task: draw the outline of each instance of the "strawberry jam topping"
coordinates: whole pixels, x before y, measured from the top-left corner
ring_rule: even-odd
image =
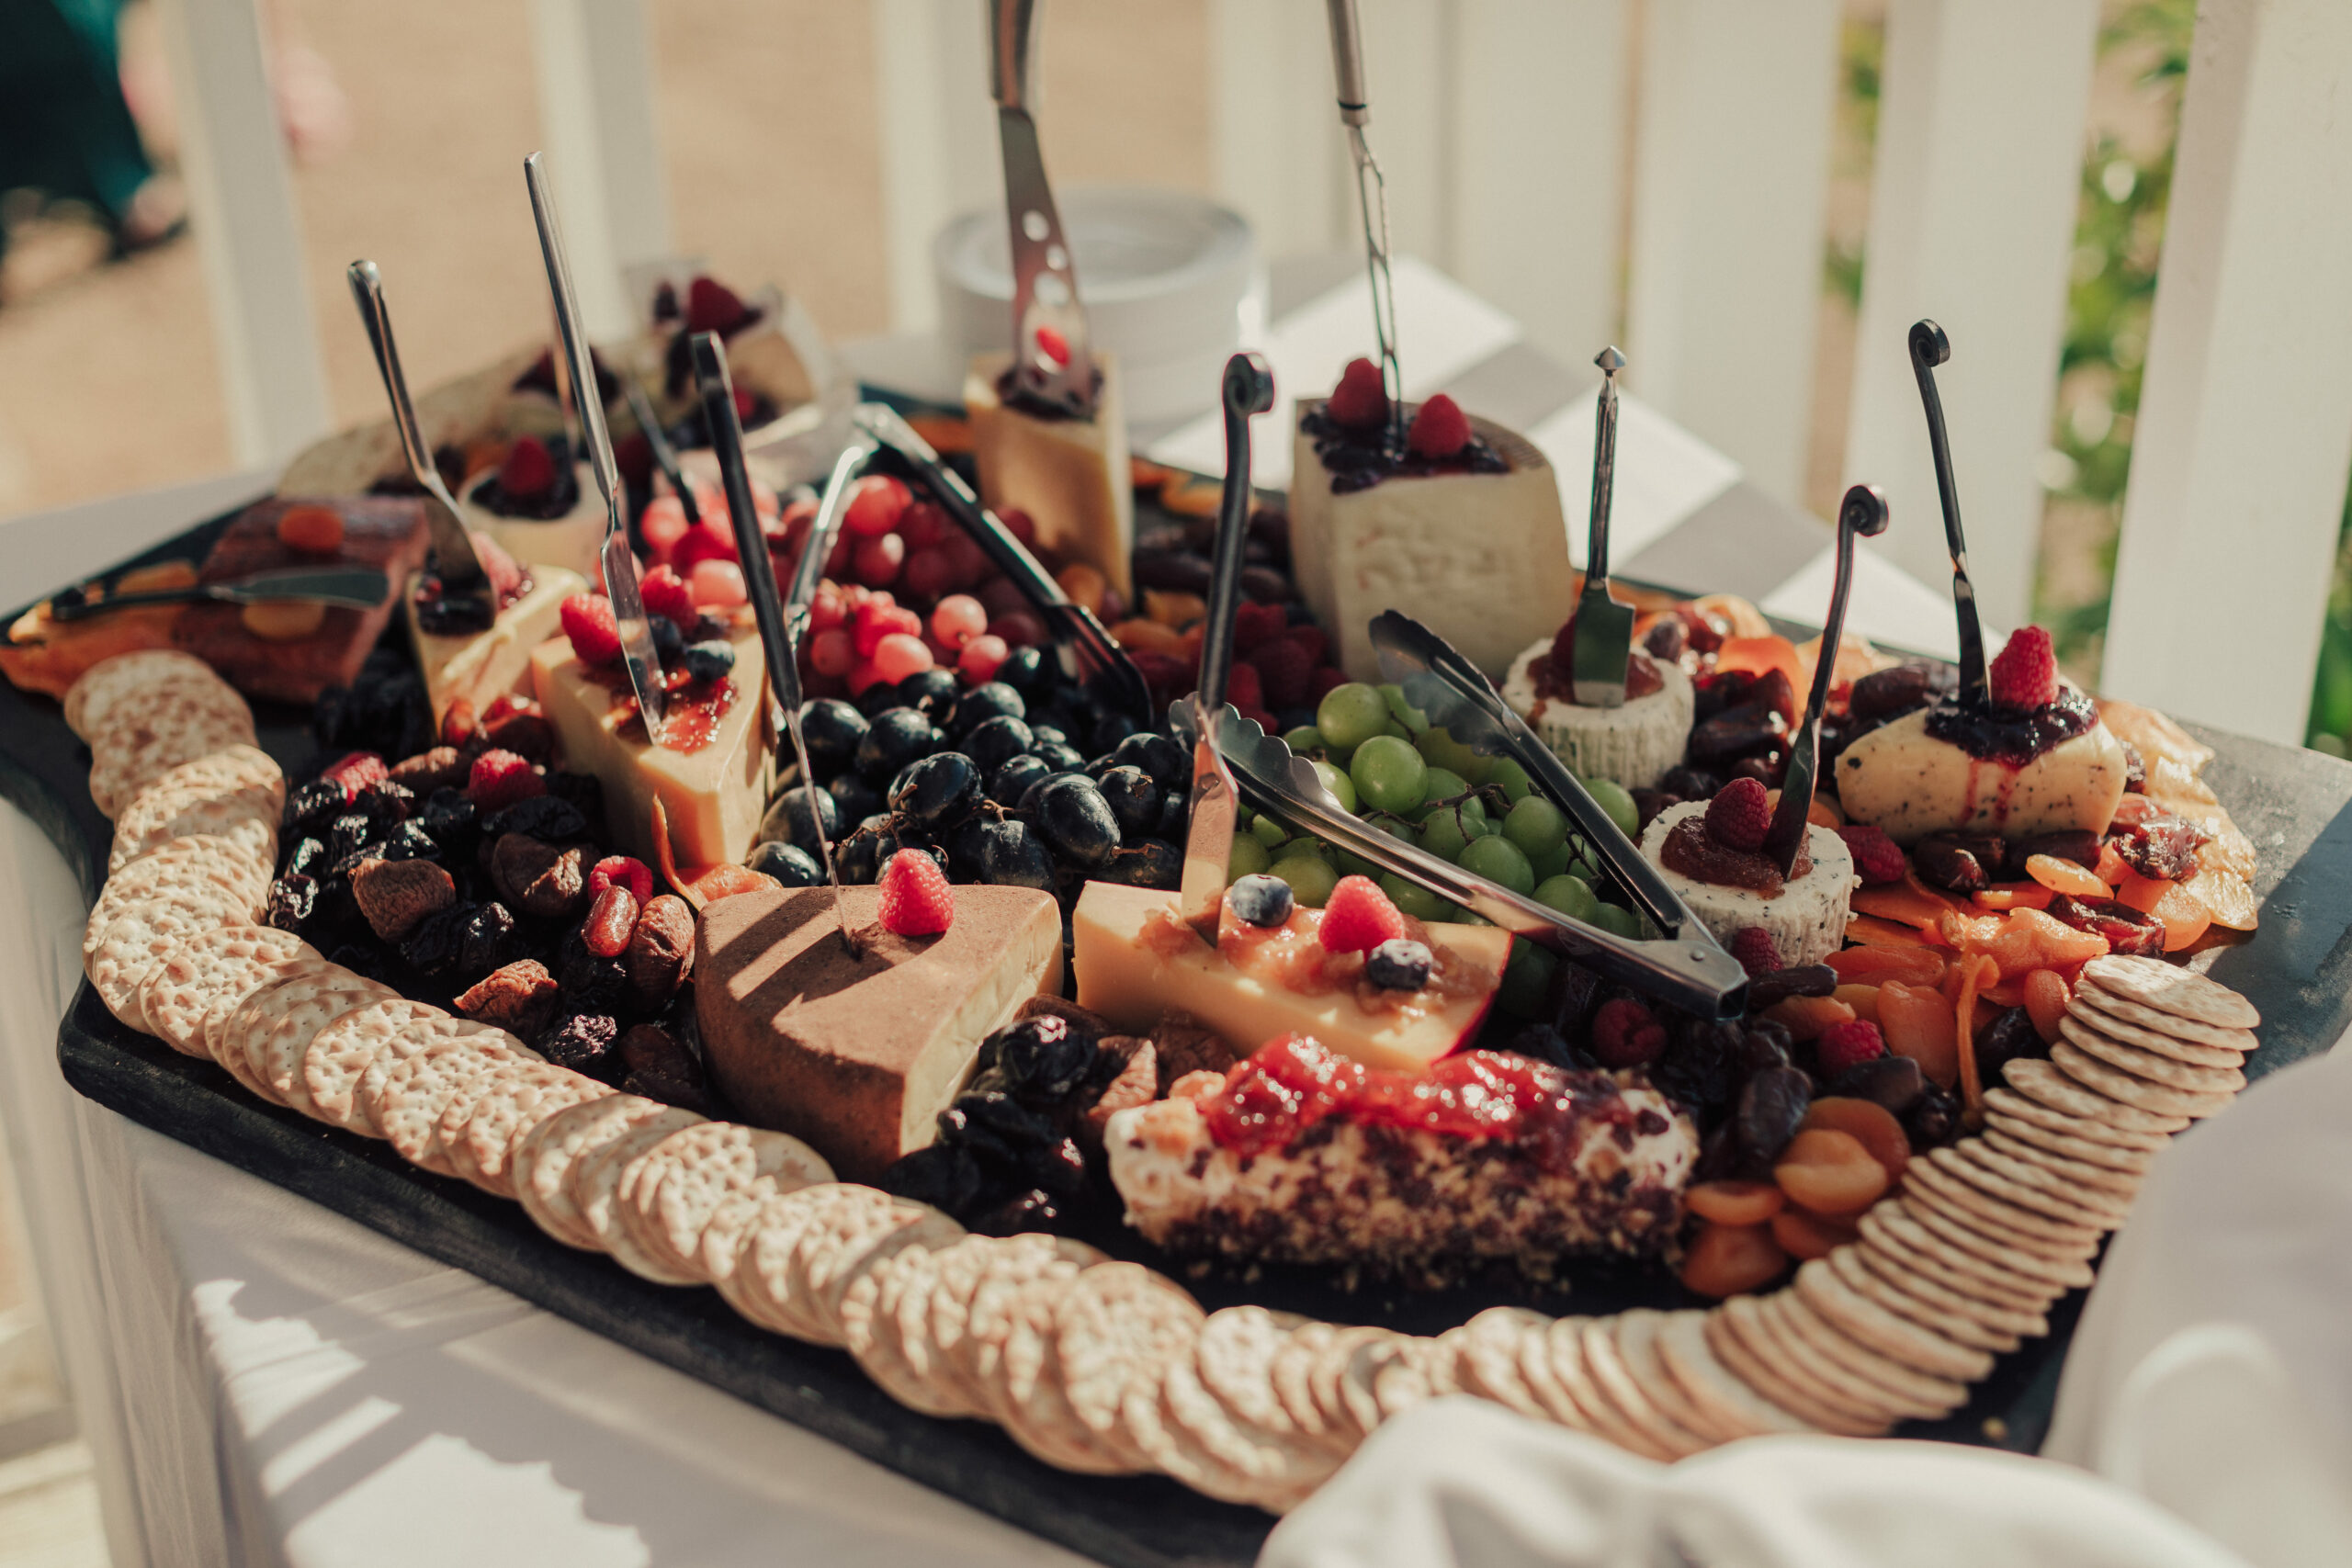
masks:
[[[1563,626],[1550,653],[1537,656],[1530,664],[1529,673],[1540,699],[1575,705],[1572,671],[1574,618]],[[1633,702],[1663,690],[1664,682],[1653,658],[1636,649],[1629,655],[1626,675],[1626,702]]]

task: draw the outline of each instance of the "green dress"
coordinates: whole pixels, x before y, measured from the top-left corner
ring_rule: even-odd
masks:
[[[119,229],[133,197],[153,172],[120,87],[117,39],[118,0],[0,0],[0,192],[36,188],[51,200],[76,200],[91,206],[109,227]]]

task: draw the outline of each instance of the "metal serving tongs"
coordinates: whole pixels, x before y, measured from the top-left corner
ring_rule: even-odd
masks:
[[[1384,174],[1365,138],[1370,117],[1356,0],[1327,0],[1339,107],[1355,173],[1382,378],[1389,412],[1392,441],[1401,448],[1405,436],[1403,389],[1397,349],[1397,328],[1391,265],[1390,234]]]
[[[1970,706],[1983,706],[1988,699],[1987,662],[1973,585],[1968,575],[1967,554],[1946,424],[1932,367],[1947,362],[1951,352],[1947,334],[1935,321],[1924,319],[1915,323],[1908,333],[1908,349],[1926,413],[1941,511],[1953,572],[1953,590],[1960,656],[1960,698]],[[1834,653],[1835,643],[1825,642],[1824,647]]]
[[[778,711],[771,714],[772,727],[790,737],[827,884],[831,889],[836,925],[842,942],[855,956],[861,951],[842,904],[841,886],[823,816],[801,716],[802,699],[795,639],[790,636],[767,545],[757,514],[743,451],[741,433],[723,343],[716,333],[694,333],[689,344],[696,386],[709,430],[750,599],[760,629],[772,703]]]
[[[601,554],[602,571],[622,648],[624,664],[650,745],[664,745],[666,684],[642,600],[637,562],[630,549],[625,500],[600,397],[594,395],[596,381],[590,342],[571,279],[541,154],[536,152],[525,160],[526,177],[572,386],[591,389],[591,395],[575,400],[596,483],[607,509],[608,525]]]
[[[1125,715],[1139,730],[1154,727],[1148,689],[1139,671],[1091,612],[1073,603],[1041,564],[905,421],[885,403],[862,403],[850,415],[855,438],[836,461],[795,576],[790,599],[796,638],[820,579],[854,480],[878,459],[911,479],[975,540],[992,565],[1006,576],[1042,621],[1066,672],[1096,698]]]
[[[479,603],[483,630],[494,622],[498,609],[495,591],[482,569],[462,522],[462,514],[434,463],[405,381],[376,263],[363,258],[351,263],[346,275],[384,383],[398,438],[413,478],[421,490],[434,551],[433,568],[446,601],[471,599]]]
[[[1045,401],[1082,421],[1093,418],[1097,382],[1087,315],[1080,300],[1071,254],[1046,174],[1033,109],[1038,40],[1036,15],[1040,0],[989,0],[991,86],[998,111],[1013,275],[1014,384],[1028,397]]]
[[[1227,456],[1196,691],[1190,699],[1177,698],[1170,708],[1190,710],[1194,749],[1186,842],[1180,882],[1179,918],[1212,947],[1216,946],[1238,817],[1238,789],[1220,750],[1219,735],[1227,713],[1226,694],[1234,660],[1234,637],[1251,499],[1251,443],[1249,418],[1272,407],[1275,385],[1270,367],[1261,355],[1244,351],[1228,358],[1222,382],[1222,403]]]
[[[1385,674],[1403,686],[1408,702],[1481,754],[1510,754],[1568,816],[1592,857],[1662,935],[1662,940],[1634,942],[1547,909],[1544,913],[1574,940],[1551,943],[1609,977],[1702,1016],[1734,1017],[1744,1005],[1746,972],[1714,940],[1655,868],[1551,750],[1498,695],[1489,681],[1452,646],[1412,618],[1389,610],[1370,622],[1369,634]],[[1496,919],[1487,908],[1473,904],[1475,912]]]
[[[1889,523],[1885,496],[1875,487],[1859,483],[1849,490],[1841,502],[1838,527],[1836,577],[1806,708],[1792,741],[1781,792],[1762,848],[1786,877],[1793,874],[1794,863],[1808,833],[1810,810],[1817,784],[1820,724],[1831,692],[1844,620],[1853,584],[1854,539],[1883,534]]]
[[[662,425],[649,398],[633,378],[623,378],[623,393],[647,443],[656,466],[680,500],[688,525],[696,525],[703,522],[694,487],[684,474],[677,453]]]

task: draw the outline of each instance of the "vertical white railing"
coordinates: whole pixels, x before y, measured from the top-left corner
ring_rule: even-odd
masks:
[[[1827,187],[1838,85],[1838,0],[1649,0],[1642,45],[1628,308],[1629,382],[1646,400],[1739,461],[1752,481],[1786,502],[1801,503],[1806,471]]]
[[[932,239],[952,216],[1001,197],[1001,171],[986,67],[985,0],[872,0],[883,191],[884,232],[892,326],[899,332],[926,331],[937,323],[938,301],[930,253]],[[1046,114],[1051,114],[1049,83],[1042,85]]]
[[[656,119],[650,31],[642,0],[533,0],[532,17],[543,135],[582,308],[591,333],[602,337],[621,337],[635,328],[639,313],[622,281],[630,266],[661,261],[673,251],[669,209]]]
[[[2117,568],[2104,670],[2109,689],[2222,728],[2293,744],[2301,740],[2352,449],[2352,7],[2338,0],[2204,0],[2188,75]]]

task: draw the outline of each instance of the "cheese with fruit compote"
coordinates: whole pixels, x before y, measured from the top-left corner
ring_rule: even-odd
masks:
[[[1295,436],[1289,534],[1293,570],[1301,595],[1334,638],[1335,662],[1352,681],[1382,680],[1365,627],[1381,612],[1402,606],[1492,677],[1499,677],[1530,642],[1549,637],[1576,594],[1556,476],[1540,451],[1520,435],[1488,421],[1468,416],[1452,446],[1435,434],[1396,449],[1385,408],[1352,393],[1347,378],[1330,400],[1301,402]],[[1441,406],[1464,419],[1450,399],[1438,397],[1419,407],[1412,426]]]
[[[1132,600],[1133,481],[1114,355],[1097,349],[1093,355],[1099,381],[1093,419],[1085,420],[1032,406],[1008,391],[1012,362],[1009,354],[976,355],[967,372],[965,398],[982,499],[993,510],[1018,508],[1035,525],[1037,547],[1058,566],[1081,561],[1101,570],[1112,587]]]
[[[1529,646],[1513,663],[1501,691],[1505,700],[1578,778],[1604,778],[1629,790],[1655,788],[1661,774],[1682,763],[1694,716],[1695,694],[1691,681],[1678,663],[1634,650],[1628,660],[1626,702],[1613,709],[1576,704],[1566,661],[1572,648],[1572,621],[1553,638]]]
[[[1710,830],[1712,803],[1694,801],[1669,807],[1648,825],[1640,846],[1673,891],[1718,941],[1729,946],[1741,930],[1758,927],[1769,932],[1782,964],[1792,966],[1819,963],[1843,945],[1856,878],[1850,852],[1835,830],[1811,825],[1793,875],[1785,879],[1760,849],[1760,828],[1746,848]],[[1754,795],[1761,811],[1764,790],[1751,779],[1737,779],[1725,787],[1724,794]]]
[[[428,570],[411,576],[403,600],[410,639],[436,728],[454,702],[464,700],[479,714],[502,694],[532,693],[531,651],[560,631],[560,606],[565,599],[586,591],[587,583],[580,575],[558,567],[537,565],[525,571],[486,536],[477,534],[473,545],[500,602],[493,621],[481,626],[481,602],[474,597],[444,598],[437,578]]]
[[[2056,702],[2026,716],[1966,709],[1954,698],[1896,718],[1852,741],[1839,756],[1836,775],[1839,804],[1850,820],[1881,828],[1905,846],[1938,831],[1989,831],[2017,838],[2073,829],[2104,833],[2126,788],[2130,767],[2123,746],[2099,720],[2088,699],[2070,689]]]
[[[1272,1041],[1216,1082],[1199,1073],[1171,1099],[1116,1111],[1104,1131],[1111,1172],[1131,1224],[1156,1245],[1181,1255],[1333,1266],[1431,1286],[1498,1259],[1546,1278],[1563,1254],[1606,1252],[1654,1257],[1672,1247],[1700,1144],[1691,1120],[1638,1076],[1572,1071],[1515,1054],[1472,1050],[1413,1073],[1368,1069],[1306,1037]]]
[[[1327,952],[1318,938],[1325,910],[1287,908],[1278,924],[1258,925],[1238,918],[1228,889],[1215,948],[1177,919],[1177,894],[1090,881],[1071,918],[1077,1000],[1130,1033],[1148,1033],[1166,1012],[1184,1012],[1244,1052],[1277,1034],[1311,1033],[1333,1049],[1373,1066],[1417,1068],[1468,1042],[1487,1012],[1508,958],[1511,937],[1498,928],[1420,923],[1396,912],[1405,940],[1424,946],[1430,964],[1419,985],[1407,987],[1374,981],[1374,953]]]
[[[943,934],[902,937],[880,924],[884,892],[876,886],[844,886],[839,899],[861,949],[854,955],[842,941],[831,888],[758,889],[715,901],[697,919],[694,1007],[712,1075],[746,1120],[798,1136],[823,1155],[845,1180],[870,1180],[899,1157],[933,1141],[937,1114],[952,1103],[984,1038],[1012,1021],[1030,998],[1060,990],[1063,959],[1058,912],[1049,894],[1012,886],[967,886],[954,888],[955,919]]]
[[[683,667],[668,671],[669,702],[662,746],[650,745],[625,671],[616,654],[593,666],[581,660],[570,637],[543,641],[530,655],[532,688],[557,736],[566,768],[596,776],[603,784],[608,831],[618,847],[651,864],[660,861],[651,838],[651,805],[658,796],[667,817],[671,851],[681,868],[740,861],[756,840],[763,810],[774,782],[774,744],[767,732],[764,652],[756,630],[740,625],[731,631],[732,670],[717,678],[695,679]]]
[[[572,462],[564,438],[516,437],[499,468],[480,478],[464,491],[458,504],[468,530],[487,534],[523,563],[560,567],[594,582],[602,582],[599,556],[610,518],[587,464]]]

